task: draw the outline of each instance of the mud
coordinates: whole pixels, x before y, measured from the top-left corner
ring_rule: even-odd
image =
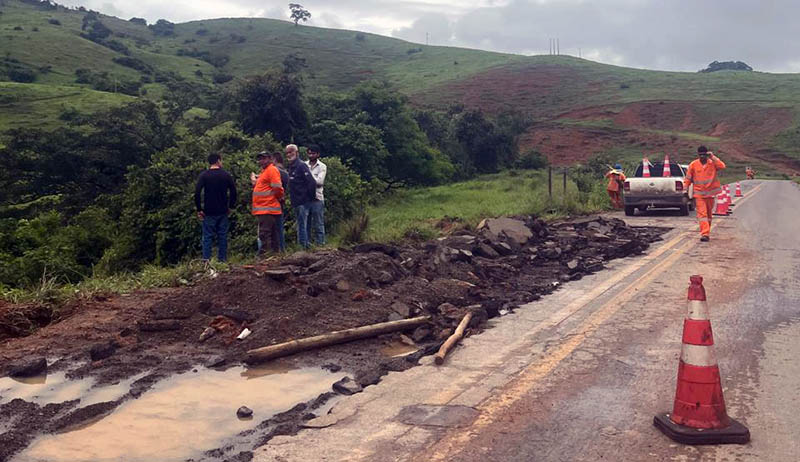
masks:
[[[212,367],[215,374],[234,374],[237,383],[284,375],[287,371],[306,367],[326,374],[296,389],[311,390],[311,395],[295,396],[267,414],[248,401],[225,402],[228,392],[208,389],[199,401],[205,404],[221,403],[212,411],[181,417],[187,428],[196,421],[208,427],[230,427],[225,435],[215,435],[213,440],[193,441],[193,447],[207,452],[197,455],[180,451],[157,459],[248,460],[250,450],[275,435],[295,433],[303,421],[316,417],[336,396],[329,387],[345,374],[364,387],[378,382],[384,373],[412,368],[423,354],[432,354],[469,309],[476,313],[468,333],[480,332],[484,321],[552,292],[569,281],[602,269],[606,261],[641,253],[667,229],[627,227],[621,220],[589,218],[547,224],[533,217],[520,217],[515,227],[471,230],[458,223],[448,223],[449,236],[413,245],[361,245],[352,250],[340,249],[296,254],[255,266],[238,267],[227,273],[202,277],[189,287],[83,301],[70,308],[69,315],[27,337],[9,338],[1,343],[0,370],[7,372],[9,366],[40,355],[48,358],[51,389],[63,381],[64,390],[53,390],[47,400],[30,391],[23,399],[8,399],[22,392],[0,385],[0,421],[9,422],[0,428],[0,461],[21,450],[52,460],[53,448],[71,448],[67,435],[78,441],[98,441],[97,458],[119,446],[122,421],[138,426],[148,420],[132,411],[147,403],[166,412],[149,422],[168,422],[182,405],[182,393],[158,402],[172,382],[189,381],[199,390],[215,376],[202,366]],[[245,370],[240,366],[248,349],[337,330],[425,314],[433,318],[429,325],[401,334],[392,334],[299,354]],[[217,415],[236,420],[236,410],[244,404],[255,411],[252,427],[234,429],[229,425],[211,425]],[[244,341],[235,339],[245,326],[253,332]],[[259,394],[242,390],[237,396],[248,397]],[[199,340],[211,325],[212,336]],[[193,382],[194,375],[208,380]]]

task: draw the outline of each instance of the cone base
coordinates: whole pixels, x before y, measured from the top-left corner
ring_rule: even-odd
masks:
[[[750,441],[750,434],[748,429],[736,420],[731,419],[731,425],[723,429],[698,429],[676,424],[671,420],[668,413],[661,413],[654,417],[653,424],[666,435],[675,441],[684,444],[694,445],[711,444],[744,444]]]

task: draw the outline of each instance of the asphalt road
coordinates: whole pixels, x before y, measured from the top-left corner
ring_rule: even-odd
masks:
[[[800,188],[791,182],[743,182],[745,197],[736,201],[733,215],[714,220],[711,243],[700,243],[695,219],[662,212],[626,219],[631,224],[667,224],[675,227],[660,246],[654,246],[646,256],[613,262],[610,269],[576,282],[514,314],[492,321],[496,327],[465,341],[443,367],[427,365],[387,376],[380,384],[337,403],[323,428],[305,430],[294,436],[276,438],[256,452],[255,461],[325,460],[502,461],[636,461],[643,460],[800,461],[800,444],[794,436],[800,426],[800,361],[800,213]],[[651,425],[654,414],[672,409],[689,275],[700,274],[705,278],[716,349],[728,413],[749,427],[753,440],[747,445],[691,447],[672,442]]]

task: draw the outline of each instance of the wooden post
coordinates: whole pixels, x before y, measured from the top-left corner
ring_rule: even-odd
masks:
[[[274,345],[248,350],[246,361],[250,363],[261,362],[307,350],[351,341],[397,331],[404,330],[426,323],[430,320],[430,316],[422,316],[414,318],[387,322],[327,333],[317,336],[294,340]]]
[[[453,334],[448,338],[435,355],[435,363],[440,366],[444,361],[444,359],[447,354],[458,342],[463,336],[464,332],[472,317],[472,312],[468,312],[461,321]]]

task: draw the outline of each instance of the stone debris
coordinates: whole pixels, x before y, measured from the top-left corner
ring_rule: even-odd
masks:
[[[238,418],[243,419],[251,418],[253,415],[253,410],[245,406],[241,406],[237,411],[236,413]]]
[[[343,395],[352,395],[360,392],[364,389],[360,384],[349,377],[346,377],[334,383],[332,387],[334,391]]]

